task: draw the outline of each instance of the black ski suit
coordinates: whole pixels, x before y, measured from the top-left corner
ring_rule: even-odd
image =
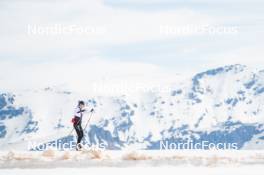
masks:
[[[80,144],[81,141],[84,135],[83,132],[82,126],[82,122],[83,112],[84,112],[86,111],[79,108],[78,109],[80,110],[77,110],[74,117],[74,121],[73,125],[77,134],[77,145]]]

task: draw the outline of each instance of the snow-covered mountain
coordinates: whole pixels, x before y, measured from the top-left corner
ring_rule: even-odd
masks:
[[[0,148],[4,149],[12,147],[17,148],[26,149],[25,143],[31,140],[38,140],[44,144],[56,141],[67,142],[75,138],[68,135],[72,128],[71,123],[72,112],[76,102],[80,97],[85,99],[88,105],[94,107],[96,112],[92,118],[90,126],[86,130],[86,141],[90,144],[97,145],[103,142],[108,149],[123,149],[127,148],[142,149],[160,149],[161,142],[172,143],[184,143],[189,142],[198,143],[202,141],[207,141],[211,143],[225,143],[229,144],[236,143],[239,149],[264,149],[264,110],[264,70],[254,70],[242,65],[232,65],[214,69],[199,73],[188,79],[170,84],[170,90],[165,92],[152,91],[130,95],[129,94],[117,96],[91,96],[76,94],[69,91],[64,91],[48,88],[37,90],[31,90],[15,92],[0,92]]]

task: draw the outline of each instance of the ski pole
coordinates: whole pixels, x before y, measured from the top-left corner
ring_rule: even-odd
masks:
[[[89,119],[86,124],[84,130],[85,130],[89,123],[92,116],[93,112],[91,112]],[[69,137],[72,133],[74,131],[74,127],[70,132],[67,137]],[[80,120],[79,120],[77,124],[79,124]]]
[[[91,112],[89,119],[86,124],[83,130],[84,130],[84,132],[87,127],[92,117],[93,112]]]
[[[67,136],[68,137],[73,133],[74,129],[74,127]],[[81,120],[78,120],[77,125],[78,125]]]

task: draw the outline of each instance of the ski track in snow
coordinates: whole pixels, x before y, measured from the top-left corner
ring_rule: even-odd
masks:
[[[22,168],[39,169],[62,168],[76,168],[109,167],[164,167],[162,166],[171,167],[179,167],[183,166],[198,167],[205,167],[209,168],[218,167],[230,168],[235,167],[256,166],[264,166],[264,151],[198,151],[94,151],[82,151],[78,152],[74,151],[58,151],[48,150],[43,152],[16,152],[12,151],[0,153],[0,168],[3,169]]]
[[[184,167],[163,167],[153,168],[155,167],[147,168],[140,167],[126,168],[109,168],[103,167],[99,168],[75,169],[67,169],[63,168],[51,169],[29,169],[1,170],[0,175],[36,175],[48,175],[46,174],[53,175],[61,174],[70,175],[89,174],[104,175],[108,174],[123,175],[134,175],[135,173],[146,174],[158,174],[156,175],[167,173],[171,173],[189,175],[199,174],[208,175],[227,175],[231,174],[238,175],[263,175],[263,170],[264,170],[263,166],[257,166],[251,167],[253,166],[241,167],[224,167],[226,168],[218,167],[214,168],[206,167]]]

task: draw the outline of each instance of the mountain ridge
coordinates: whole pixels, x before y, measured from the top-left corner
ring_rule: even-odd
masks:
[[[91,145],[106,144],[107,149],[122,149],[126,148],[145,149],[160,149],[160,143],[165,141],[169,143],[185,143],[190,141],[196,143],[203,141],[207,141],[211,143],[231,143],[236,142],[239,149],[264,149],[264,146],[257,146],[262,144],[264,133],[263,119],[264,95],[264,70],[251,70],[247,66],[236,64],[208,70],[197,74],[182,83],[175,82],[169,92],[149,92],[132,98],[128,96],[115,96],[109,97],[99,96],[86,98],[85,102],[96,110],[95,115],[86,131],[86,142]],[[0,147],[13,140],[32,140],[36,137],[48,136],[49,134],[60,132],[71,129],[70,116],[75,101],[80,97],[69,91],[57,91],[50,88],[36,92],[29,92],[15,96],[11,94],[4,93],[0,94]],[[64,136],[57,139],[63,142],[67,142],[75,138],[71,136],[69,137]],[[50,139],[49,143],[56,141]],[[58,92],[68,92],[66,93],[56,93]]]

